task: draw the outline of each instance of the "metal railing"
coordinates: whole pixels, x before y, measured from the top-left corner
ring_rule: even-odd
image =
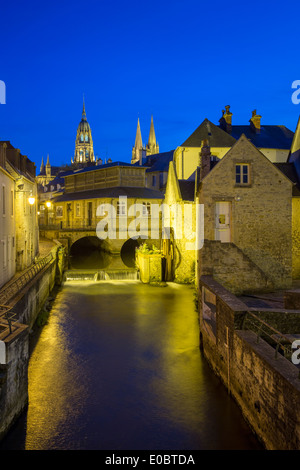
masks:
[[[0,291],[0,304],[3,305],[5,304],[29,283],[41,270],[53,260],[53,256],[50,252],[48,255],[42,258],[35,263],[30,267],[23,273],[4,286]],[[0,315],[1,317],[1,310]]]
[[[278,358],[278,354],[281,354],[291,362],[292,352],[292,347],[294,340],[292,340],[290,336],[282,333],[272,326],[260,318],[252,312],[247,311],[243,324],[243,329],[250,330],[257,335],[257,344],[260,338],[264,339],[268,344],[274,348],[274,352],[275,358]],[[300,378],[300,368],[298,377]]]

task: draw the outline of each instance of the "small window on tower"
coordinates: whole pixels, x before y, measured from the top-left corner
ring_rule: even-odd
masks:
[[[86,133],[85,137],[85,141],[88,142],[88,135]]]
[[[80,139],[82,143],[84,140],[83,134],[82,133]]]

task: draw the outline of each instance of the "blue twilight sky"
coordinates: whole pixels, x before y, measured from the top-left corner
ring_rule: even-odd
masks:
[[[87,117],[92,129],[95,154],[104,159],[110,157],[114,160],[130,161],[139,116],[143,142],[147,143],[151,117],[153,113],[156,135],[162,152],[170,150],[181,144],[206,117],[217,125],[224,105],[230,104],[233,115],[233,124],[247,124],[254,108],[262,117],[262,124],[284,124],[294,132],[300,112],[300,106],[292,103],[292,81],[300,79],[299,60],[299,5],[294,1],[238,1],[166,0],[138,1],[126,0],[18,1],[2,0],[0,8],[0,22],[1,56],[0,77],[6,84],[6,105],[0,105],[0,140],[8,140],[36,163],[39,170],[42,156],[50,155],[50,163],[57,165],[70,162],[74,152],[76,129],[81,118],[83,93],[85,97]]]

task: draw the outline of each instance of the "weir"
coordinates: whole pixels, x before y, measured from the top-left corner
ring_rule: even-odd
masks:
[[[140,280],[139,272],[135,269],[119,270],[107,270],[71,270],[65,271],[64,276],[64,282],[73,281],[93,281],[95,282],[115,280]]]

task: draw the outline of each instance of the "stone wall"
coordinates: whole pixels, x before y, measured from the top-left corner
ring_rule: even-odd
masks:
[[[257,335],[252,331],[242,329],[248,310],[246,305],[210,277],[204,276],[200,279],[199,292],[200,332],[200,346],[210,365],[223,382],[240,407],[245,418],[253,430],[262,441],[267,449],[285,450],[292,449],[300,449],[300,382],[298,369],[287,359],[280,354],[276,357],[274,348],[261,338],[257,342]],[[294,331],[295,324],[299,324],[300,311],[277,311],[265,309],[255,313],[262,315],[264,319],[269,321],[275,315],[277,319],[277,326],[285,326],[286,331]],[[210,304],[207,299],[211,299],[215,297],[215,315],[210,316],[216,324],[213,329],[205,311]],[[210,292],[210,296],[204,297],[206,291]],[[281,313],[286,316],[280,320]]]
[[[292,202],[292,255],[293,259],[292,268],[292,274],[294,279],[300,279],[300,197],[293,197]]]
[[[274,288],[274,284],[257,265],[236,246],[232,243],[221,243],[221,241],[209,240],[205,240],[203,248],[199,252],[199,265],[201,269],[200,275],[210,275],[218,282],[233,293],[239,295],[243,293],[268,292]]]
[[[1,356],[0,371],[0,440],[3,438],[7,431],[26,407],[28,400],[28,381],[27,376],[29,355],[28,340],[28,328],[24,325],[17,325],[19,328],[0,342],[5,345],[5,357]]]
[[[274,288],[290,288],[292,279],[292,183],[260,152],[243,135],[231,149],[203,180],[200,187],[199,196],[199,203],[205,206],[204,235],[204,240],[216,240],[216,203],[226,201],[230,207],[230,242],[239,248],[272,282]],[[235,165],[243,163],[249,165],[250,183],[245,185],[236,184],[235,175]],[[236,279],[237,287],[244,288],[243,282]]]
[[[37,274],[35,278],[24,287],[9,303],[13,311],[16,315],[13,326],[13,333],[8,335],[4,332],[1,337],[1,324],[0,327],[0,440],[4,437],[14,422],[26,407],[28,402],[28,372],[29,350],[29,333],[48,297],[53,289],[55,284],[61,284],[65,260],[62,246],[58,245],[52,249],[53,259],[44,269]]]

